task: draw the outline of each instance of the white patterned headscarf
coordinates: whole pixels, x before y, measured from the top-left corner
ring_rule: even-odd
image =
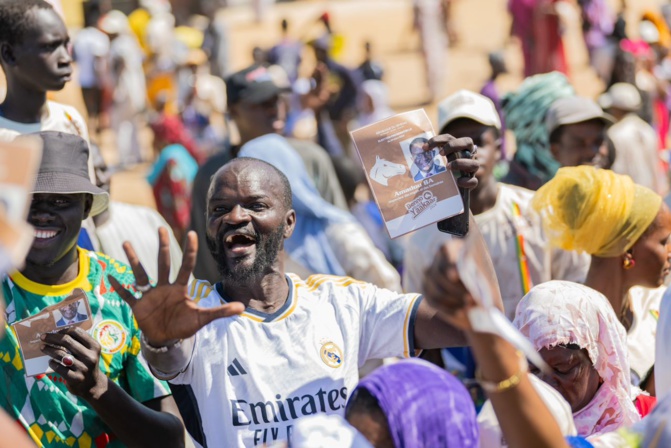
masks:
[[[582,409],[573,414],[576,427],[579,435],[584,437],[616,430],[624,426],[629,426],[641,419],[633,403],[625,330],[618,320],[610,304],[602,294],[584,285],[563,281],[550,281],[534,287],[520,302],[517,309],[514,324],[534,345],[537,350],[563,345],[574,344],[587,351],[590,359],[603,382],[592,400]]]

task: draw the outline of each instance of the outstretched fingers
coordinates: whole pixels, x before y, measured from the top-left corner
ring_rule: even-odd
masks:
[[[107,277],[110,284],[114,289],[114,290],[132,309],[135,305],[137,301],[136,297],[131,292],[124,288],[121,284],[116,278],[109,274]]]
[[[195,265],[198,247],[197,234],[193,231],[189,231],[186,237],[186,241],[183,253],[182,263],[175,283],[187,286]]]
[[[140,286],[145,286],[149,284],[149,278],[136,253],[132,245],[128,240],[123,243],[123,247],[136,280],[136,284]]]
[[[159,227],[158,232],[159,243],[158,260],[158,272],[157,285],[168,285],[171,265],[170,258],[170,238],[168,230],[164,227]]]

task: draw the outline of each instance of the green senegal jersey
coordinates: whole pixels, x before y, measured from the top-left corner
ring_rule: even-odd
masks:
[[[107,276],[112,275],[126,288],[134,284],[135,280],[130,267],[99,253],[91,252],[79,248],[79,272],[76,279],[66,284],[54,286],[41,285],[31,281],[19,273],[15,273],[3,280],[2,287],[6,310],[7,324],[4,337],[0,341],[0,405],[13,418],[23,426],[38,447],[62,447],[79,448],[124,446],[84,400],[69,393],[61,376],[53,373],[31,377],[26,376],[17,338],[9,326],[65,299],[78,287],[87,293],[94,322],[89,334],[101,344],[100,369],[137,401],[144,402],[171,394],[167,386],[153,376],[140,352],[140,331],[129,307],[110,285]]]

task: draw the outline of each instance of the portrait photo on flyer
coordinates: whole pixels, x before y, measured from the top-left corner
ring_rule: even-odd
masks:
[[[350,132],[375,200],[380,210],[390,237],[395,238],[418,229],[458,214],[463,213],[464,207],[452,172],[447,169],[447,161],[441,156],[438,148],[427,150],[428,141],[435,135],[430,121],[423,108],[390,117],[386,119]]]
[[[43,353],[40,348],[43,343],[40,338],[42,334],[56,332],[63,329],[75,326],[87,331],[93,327],[91,308],[86,293],[81,289],[75,289],[71,295],[57,304],[47,307],[38,313],[30,317],[14,323],[12,327],[19,343],[27,376],[33,376],[51,372],[49,365],[51,358]]]

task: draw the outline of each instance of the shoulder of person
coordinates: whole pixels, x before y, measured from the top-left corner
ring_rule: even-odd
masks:
[[[89,138],[87,125],[84,119],[77,109],[72,106],[48,100],[47,103],[49,110],[49,114],[50,120],[48,121],[54,120],[57,122],[61,122],[65,121],[71,124],[71,126],[76,134],[88,141]]]
[[[51,113],[66,113],[70,115],[73,119],[77,119],[83,122],[85,121],[82,116],[75,107],[65,104],[50,100],[48,100],[47,105]]]
[[[377,288],[373,285],[347,276],[341,276],[318,274],[312,275],[303,280],[294,274],[288,274],[298,290],[304,289],[307,293],[314,293],[318,296],[325,294],[327,298],[333,298],[337,300],[357,296],[366,291],[371,291]]]
[[[290,146],[297,150],[307,150],[324,153],[324,154],[328,155],[325,149],[317,143],[313,141],[304,139],[290,138],[286,139]]]
[[[629,292],[633,310],[635,314],[646,313],[651,313],[655,319],[659,319],[659,311],[662,299],[667,289],[665,285],[658,288],[632,287]]]
[[[499,182],[499,194],[498,201],[500,201],[502,206],[512,209],[513,205],[516,204],[519,208],[521,213],[524,214],[528,211],[532,211],[530,204],[535,192],[526,188],[501,182]]]

